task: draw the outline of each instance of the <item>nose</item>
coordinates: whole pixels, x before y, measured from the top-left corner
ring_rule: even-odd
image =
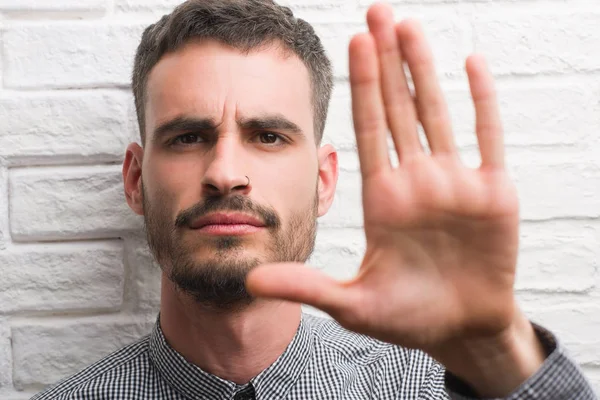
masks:
[[[210,196],[225,196],[236,192],[239,194],[248,194],[251,189],[248,165],[244,161],[243,149],[236,137],[233,135],[229,137],[220,137],[211,151],[212,155],[202,180],[202,187],[205,195]]]

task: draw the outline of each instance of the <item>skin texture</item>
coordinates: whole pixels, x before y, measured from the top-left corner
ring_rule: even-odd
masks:
[[[513,289],[516,267],[519,222],[517,193],[504,168],[503,136],[492,77],[481,55],[467,58],[466,67],[476,114],[476,132],[482,161],[479,168],[471,169],[462,164],[455,146],[448,111],[437,80],[432,55],[421,28],[414,20],[394,24],[390,6],[376,4],[366,14],[370,33],[355,35],[349,46],[353,116],[362,176],[364,219],[367,248],[358,275],[349,281],[339,282],[313,269],[291,264],[261,266],[250,273],[246,284],[254,295],[308,303],[327,312],[349,329],[400,345],[422,349],[444,364],[449,370],[470,383],[483,397],[507,396],[540,367],[545,356],[530,324],[517,306]],[[386,141],[389,129],[400,161],[398,168],[391,167]],[[409,66],[417,95],[411,96],[402,66],[403,60]],[[417,122],[422,123],[428,144],[419,143]],[[427,144],[431,153],[423,151]]]
[[[246,54],[213,41],[191,42],[178,51],[167,55],[155,66],[149,77],[146,107],[146,127],[149,134],[145,148],[133,143],[128,148],[123,170],[125,190],[130,207],[144,218],[150,248],[163,270],[161,308],[161,325],[170,344],[188,359],[220,377],[244,383],[273,362],[289,343],[299,324],[300,308],[298,304],[276,301],[257,301],[248,295],[244,285],[247,272],[260,263],[283,261],[306,261],[313,248],[317,217],[324,214],[331,204],[337,178],[337,156],[330,145],[318,147],[315,141],[309,76],[306,68],[297,57],[286,57],[276,45]],[[239,236],[217,236],[190,229],[193,221],[217,211],[243,213],[255,217],[267,226],[253,233]],[[247,123],[252,119],[264,120],[275,117],[288,121],[296,127],[264,129]],[[166,130],[160,127],[173,121],[181,122]]]
[[[434,70],[431,53],[420,27],[413,20],[394,24],[390,7],[377,3],[367,11],[368,33],[356,35],[349,45],[353,116],[362,176],[364,219],[367,248],[358,276],[348,282],[338,282],[302,264],[310,252],[315,218],[328,212],[337,179],[337,156],[331,147],[315,145],[308,71],[296,57],[284,57],[275,45],[245,54],[210,41],[192,43],[163,58],[150,74],[145,125],[150,138],[144,149],[134,143],[128,147],[123,168],[126,198],[131,208],[145,218],[149,243],[162,268],[161,326],[169,343],[188,360],[220,377],[243,384],[272,363],[283,351],[299,326],[300,302],[315,306],[334,316],[344,327],[396,344],[423,349],[486,397],[506,396],[539,368],[545,356],[530,324],[516,304],[513,288],[518,248],[518,206],[516,190],[505,172],[502,131],[492,78],[481,56],[470,56],[466,66],[477,118],[475,129],[483,162],[477,170],[465,167],[458,158],[446,107]],[[190,230],[190,221],[211,209],[205,205],[218,198],[220,208],[233,208],[235,198],[247,199],[251,206],[241,208],[275,224],[243,237],[219,238]],[[280,131],[290,142],[277,147],[242,122],[267,115],[283,117],[298,127],[298,132]],[[210,119],[211,129],[202,128],[204,140],[187,137],[191,145],[170,147],[169,140],[199,127],[158,135],[164,123],[183,118]],[[391,166],[385,139],[389,129],[400,161],[398,169]],[[401,62],[407,62],[417,91],[414,99],[409,92]],[[205,293],[225,276],[231,281],[209,296]],[[429,143],[418,143],[417,121],[423,125]],[[248,293],[238,290],[244,278]],[[223,308],[224,299],[232,300]]]

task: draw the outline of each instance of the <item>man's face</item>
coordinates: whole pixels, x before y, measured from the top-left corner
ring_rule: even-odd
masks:
[[[275,46],[246,54],[212,41],[190,43],[175,53],[166,55],[153,69],[148,79],[146,109],[146,144],[143,155],[142,178],[143,207],[147,238],[153,254],[167,275],[177,287],[194,296],[197,301],[218,309],[228,309],[252,302],[244,287],[245,274],[254,266],[267,262],[290,261],[306,261],[313,249],[319,204],[318,192],[319,172],[318,150],[314,138],[310,80],[307,69],[296,56],[287,57]]]

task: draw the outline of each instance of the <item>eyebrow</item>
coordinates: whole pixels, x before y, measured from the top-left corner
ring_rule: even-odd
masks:
[[[238,120],[238,124],[242,129],[265,130],[280,130],[301,135],[302,131],[298,125],[279,114],[275,114],[273,115],[265,115],[260,117],[243,119]]]
[[[196,131],[214,131],[218,128],[216,122],[210,118],[198,118],[182,116],[178,116],[178,117],[161,124],[154,130],[153,137],[153,141],[156,142],[163,136],[173,132]]]
[[[219,126],[213,118],[201,118],[182,116],[177,117],[161,124],[154,130],[153,137],[153,141],[157,142],[162,136],[175,132],[196,132],[200,131],[209,132],[215,132]],[[280,114],[270,114],[257,117],[249,118],[242,118],[237,121],[238,126],[243,129],[250,130],[276,130],[285,131],[290,133],[302,135],[303,133],[300,127]]]

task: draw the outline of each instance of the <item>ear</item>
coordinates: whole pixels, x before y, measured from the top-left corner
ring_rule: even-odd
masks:
[[[331,145],[327,144],[319,148],[318,152],[319,168],[318,193],[319,202],[318,207],[318,216],[320,217],[326,214],[332,204],[338,179],[338,160],[337,153]]]
[[[136,143],[131,143],[127,148],[122,170],[124,186],[124,190],[127,202],[130,208],[138,215],[143,215],[143,202],[142,179],[142,164],[144,151],[143,148]]]

